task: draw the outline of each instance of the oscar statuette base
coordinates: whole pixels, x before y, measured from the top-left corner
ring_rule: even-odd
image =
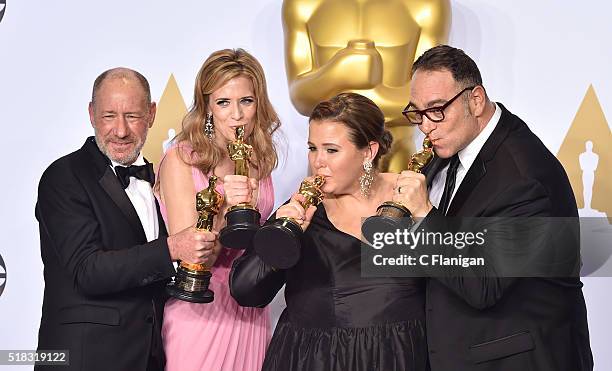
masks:
[[[230,248],[242,250],[248,248],[251,244],[255,234],[260,227],[260,221],[261,215],[258,210],[249,205],[244,206],[240,205],[236,205],[228,210],[225,217],[226,218],[227,226],[220,231],[219,240],[223,246]]]
[[[264,226],[256,233],[253,242],[256,254],[267,264],[278,269],[287,269],[292,267],[299,261],[301,254],[301,238],[303,234],[302,228],[290,218],[279,218],[272,223]]]
[[[212,275],[210,271],[206,270],[202,271],[188,269],[182,266],[179,266],[174,281],[170,283],[166,286],[166,290],[169,295],[180,300],[195,303],[211,303],[214,299],[214,292],[209,289],[210,279]]]
[[[390,201],[386,201],[377,208],[377,215],[366,218],[361,227],[362,234],[366,241],[373,243],[375,233],[392,233],[401,228],[408,228],[412,226],[411,213],[406,207],[401,204]],[[407,221],[411,221],[408,225]]]

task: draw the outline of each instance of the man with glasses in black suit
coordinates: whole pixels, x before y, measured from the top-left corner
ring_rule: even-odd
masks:
[[[440,226],[450,226],[450,220],[464,218],[510,218],[555,217],[576,218],[578,214],[572,189],[562,166],[524,122],[500,104],[489,100],[478,68],[474,61],[461,50],[442,44],[427,51],[413,64],[410,101],[403,113],[407,119],[431,139],[436,157],[421,174],[405,170],[399,177],[394,200],[405,205],[415,217],[423,218],[419,227],[425,230],[440,230]],[[444,273],[422,266],[423,275],[428,276],[426,293],[429,358],[432,371],[508,371],[527,370],[550,371],[578,371],[593,370],[593,361],[590,348],[585,304],[578,272],[580,264],[578,241],[568,249],[572,258],[569,269],[559,276],[523,277],[492,273],[483,269],[472,269],[470,278],[463,275],[460,268],[445,267]],[[505,259],[498,267],[498,272],[508,268]],[[520,236],[511,235],[508,240],[515,243]],[[461,254],[470,255],[465,249]]]

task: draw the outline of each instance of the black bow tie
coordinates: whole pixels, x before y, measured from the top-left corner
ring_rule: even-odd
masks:
[[[148,182],[153,186],[154,184],[154,174],[153,167],[151,163],[146,163],[148,164],[138,166],[136,165],[131,165],[127,167],[121,166],[115,166],[115,171],[120,182],[124,189],[126,189],[130,182],[130,177],[134,177],[138,179],[144,180]]]

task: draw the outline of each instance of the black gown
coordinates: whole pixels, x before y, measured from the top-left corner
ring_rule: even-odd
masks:
[[[284,271],[277,271],[266,265],[251,250],[235,261],[230,277],[231,294],[241,305],[262,307],[268,304],[284,283],[287,307],[281,315],[265,357],[263,370],[281,370],[285,371],[302,370],[393,370],[422,371],[427,369],[427,346],[425,334],[424,293],[424,280],[414,278],[361,278],[360,240],[337,229],[328,219],[324,207],[320,203],[302,240],[301,258],[296,266]]]

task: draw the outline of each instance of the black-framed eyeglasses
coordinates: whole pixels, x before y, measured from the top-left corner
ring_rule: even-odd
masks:
[[[441,106],[433,107],[428,108],[424,110],[409,109],[411,105],[410,104],[401,112],[408,120],[410,124],[414,125],[418,125],[422,124],[423,120],[423,116],[426,116],[430,121],[438,123],[445,119],[444,110],[448,107],[460,96],[465,92],[473,90],[477,86],[471,86],[473,87],[468,87],[462,90],[452,98],[445,103]]]

